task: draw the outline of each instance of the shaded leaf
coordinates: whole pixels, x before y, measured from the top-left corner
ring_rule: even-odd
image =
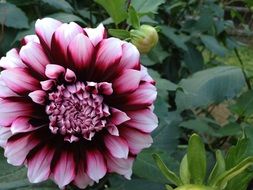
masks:
[[[199,50],[198,50],[193,46],[188,45],[187,48],[188,46],[188,52],[187,50],[184,54],[184,62],[191,72],[195,72],[203,69],[204,64],[204,60],[202,55]]]
[[[202,41],[206,47],[207,48],[212,52],[215,54],[219,55],[220,56],[225,56],[225,55],[227,52],[226,48],[220,44],[219,43],[216,38],[212,37],[214,36],[205,35],[201,35],[200,37]]]
[[[47,16],[53,18],[54,18],[60,21],[65,23],[74,22],[78,22],[83,24],[87,24],[83,19],[73,14],[61,12],[59,13],[55,13]]]
[[[178,186],[182,185],[183,184],[179,177],[173,172],[169,169],[167,167],[158,154],[153,154],[153,157],[156,162],[157,165],[160,170],[170,183],[175,185]]]
[[[128,19],[129,24],[133,26],[134,28],[138,29],[140,26],[140,21],[138,13],[136,11],[133,6],[130,6],[128,10],[128,16],[129,14]]]
[[[157,166],[153,158],[152,159],[152,154],[157,153],[161,156],[164,162],[173,170],[175,170],[177,166],[178,163],[173,159],[167,153],[159,151],[157,151],[153,149],[147,149],[140,153],[137,157],[133,167],[133,173],[137,176],[141,178],[146,179],[153,182],[160,183],[166,183],[168,182],[157,167]]]
[[[110,35],[121,39],[125,39],[130,38],[130,32],[126,30],[120,29],[109,29],[108,31]]]
[[[8,27],[11,27],[19,29],[28,28],[28,19],[25,14],[21,9],[17,7],[13,4],[9,3],[0,3],[0,24],[2,24]]]
[[[217,66],[217,67],[197,72],[188,79],[182,79],[179,84],[183,89],[183,91],[177,91],[176,98],[176,103],[179,110],[187,109],[192,108],[203,106],[207,106],[213,103],[218,103],[222,101],[227,99],[232,98],[238,94],[241,90],[245,84],[245,81],[241,69],[236,67],[230,66]]]
[[[155,0],[157,1],[151,0],[132,0],[131,3],[133,6],[137,11],[137,12],[142,13],[156,12],[159,6],[165,2],[165,0]]]
[[[95,2],[96,2],[102,6],[112,18],[116,25],[117,24],[118,24],[124,20],[128,17],[128,15],[125,8],[126,4],[125,0],[95,0]]]
[[[72,6],[65,0],[40,0],[44,3],[46,3],[55,8],[58,10],[62,10],[66,12],[72,12],[73,10]]]
[[[219,150],[217,150],[216,153],[216,162],[212,170],[210,175],[209,176],[208,181],[208,185],[212,186],[214,182],[217,178],[218,177],[226,170],[225,161],[221,151]]]

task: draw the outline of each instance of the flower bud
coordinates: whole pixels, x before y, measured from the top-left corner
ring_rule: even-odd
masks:
[[[216,189],[215,188],[201,185],[195,185],[187,184],[189,185],[184,185],[176,188],[175,190],[218,190]]]
[[[140,52],[141,53],[147,53],[157,44],[158,40],[158,35],[156,30],[154,27],[147,25],[141,25],[139,29],[134,29],[130,31],[131,41],[137,48]]]

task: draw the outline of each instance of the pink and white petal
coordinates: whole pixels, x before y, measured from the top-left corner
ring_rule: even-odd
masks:
[[[51,41],[53,34],[60,25],[62,25],[63,24],[59,21],[52,18],[45,18],[41,19],[38,19],[35,24],[35,29],[36,33],[40,39],[41,43],[49,50],[51,49]]]
[[[22,46],[23,45],[26,45],[27,43],[32,42],[40,43],[40,41],[37,35],[28,35],[24,37],[21,41]]]
[[[140,84],[139,88],[132,93],[128,95],[127,96],[127,100],[125,104],[124,108],[128,109],[132,109],[137,110],[135,109],[145,108],[153,104],[153,103],[156,99],[157,95],[157,92],[155,86],[149,83],[143,83],[141,84]]]
[[[158,125],[158,119],[154,113],[149,109],[142,109],[144,110],[132,111],[128,111],[127,114],[131,119],[124,124],[125,125],[126,125],[129,127],[135,128],[140,130],[143,132],[149,133],[153,131]]]
[[[7,141],[12,135],[10,128],[11,127],[8,127],[0,126],[0,147],[1,147],[5,148]]]
[[[128,143],[130,152],[135,155],[139,153],[142,149],[150,147],[153,141],[151,135],[146,133],[144,133],[138,130],[124,126],[120,128],[120,136],[124,138]]]
[[[104,95],[111,95],[113,92],[112,84],[107,82],[100,82],[98,85],[99,92]]]
[[[113,124],[110,124],[106,126],[107,131],[112,135],[115,136],[119,136],[119,131],[117,127]]]
[[[108,154],[107,154],[106,158],[107,162],[107,165],[109,172],[115,172],[121,175],[124,175],[125,178],[130,180],[131,178],[132,172],[132,168],[134,160],[133,156],[126,159],[120,158],[116,158]]]
[[[75,178],[73,182],[76,186],[82,189],[85,189],[88,185],[91,186],[94,184],[94,181],[89,177],[85,171],[84,163],[79,163],[78,168],[78,170]]]
[[[68,60],[67,49],[69,45],[69,44],[75,36],[81,33],[84,33],[83,29],[77,24],[73,22],[72,22],[68,24],[65,23],[58,27],[54,34],[52,38],[52,54],[55,61],[62,64],[68,64]]]
[[[7,162],[15,166],[19,166],[23,164],[29,152],[38,145],[40,141],[31,133],[28,133],[28,134],[16,136],[11,137],[8,141],[6,145],[4,154],[7,158]]]
[[[1,73],[1,79],[3,80],[7,87],[8,87],[13,91],[19,94],[23,95],[35,90],[39,89],[40,87],[39,81],[29,74],[28,70],[24,68],[15,68],[11,69],[3,70]]]
[[[71,71],[73,70],[67,69],[66,68],[65,77],[64,76],[65,81],[72,83],[70,82],[75,82],[76,80],[76,76],[75,72]]]
[[[141,73],[141,81],[147,82],[153,84],[155,84],[155,82],[152,78],[148,73],[148,72],[147,68],[141,65],[141,71],[140,69]]]
[[[44,105],[46,100],[47,94],[45,91],[41,90],[38,90],[34,91],[28,94],[30,95],[28,95],[33,101],[34,102],[38,104],[43,105]]]
[[[129,152],[128,142],[127,144],[126,140],[118,136],[114,136],[107,134],[104,138],[105,145],[113,157],[118,158],[125,158],[125,160],[128,156]]]
[[[41,88],[46,91],[50,90],[56,85],[56,81],[54,80],[50,80],[52,79],[48,80],[42,81],[39,83],[41,84]]]
[[[122,52],[123,50],[122,56],[119,63],[118,67],[118,71],[121,71],[125,69],[140,69],[140,54],[138,50],[133,44],[129,43],[124,43],[122,46]]]
[[[27,173],[28,178],[31,183],[38,183],[47,180],[49,177],[51,172],[50,168],[51,162],[53,158],[55,151],[54,149],[46,146],[43,147],[32,155],[32,156],[28,158],[27,163],[28,172]]]
[[[63,149],[59,158],[56,163],[55,167],[53,169],[53,177],[54,181],[58,184],[59,188],[63,189],[64,187],[70,183],[74,179],[76,174],[75,173],[76,165],[74,159],[73,153],[69,151],[65,151]]]
[[[83,70],[88,68],[91,63],[93,56],[94,51],[94,47],[89,38],[82,33],[81,34],[77,34],[71,41],[68,47],[68,51],[70,58],[71,62],[74,64],[74,68],[78,69],[76,70],[82,72]]]
[[[91,41],[94,46],[95,46],[106,37],[106,32],[104,27],[103,24],[100,24],[96,27],[98,28],[84,28],[84,30],[87,35]]]
[[[114,38],[109,38],[101,41],[100,45],[99,43],[99,48],[96,56],[95,67],[94,75],[97,77],[101,77],[101,76],[107,69],[111,68],[112,65],[114,68],[116,63],[117,65],[122,55],[122,51],[121,44],[123,42],[118,39]],[[112,72],[113,74],[113,71],[109,71]]]
[[[27,67],[26,66],[21,59],[19,55],[19,53],[17,49],[14,48],[12,49],[11,50],[7,52],[6,57],[2,57],[0,60],[0,67],[2,67],[6,69],[14,68],[18,67],[23,68]]]
[[[136,70],[130,69],[125,69],[121,74],[116,80],[114,80],[113,84],[113,88],[115,92],[115,93],[120,94],[132,92],[137,89],[140,83],[141,77],[141,72]]]
[[[63,76],[65,72],[65,68],[63,66],[54,64],[48,64],[46,67],[45,74],[48,78],[53,79],[58,79],[58,77]]]
[[[87,166],[86,170],[87,170],[86,172],[91,179],[97,182],[102,178],[105,176],[107,170],[105,161],[103,156],[100,151],[96,150],[90,150],[86,151],[86,158],[87,162],[86,166]]]
[[[14,92],[8,87],[6,85],[4,82],[3,80],[2,82],[1,76],[0,74],[0,90],[1,88],[0,93],[0,98],[14,97],[18,97],[19,95]]]
[[[29,116],[33,115],[34,111],[34,104],[33,106],[30,102],[19,100],[14,100],[16,99],[11,100],[7,99],[2,99],[4,100],[0,100],[0,125],[5,126],[10,126],[15,119],[21,116]]]
[[[28,42],[24,47],[23,45],[20,51],[20,56],[23,61],[27,66],[28,67],[41,76],[44,77],[45,69],[46,65],[50,63],[50,61],[48,57],[44,51],[41,45],[37,43],[33,42]]]
[[[44,125],[38,126],[40,127],[35,127],[31,125],[29,121],[30,121],[31,118],[29,117],[19,117],[15,120],[14,120],[10,128],[12,134],[14,135],[20,133],[28,132],[36,130],[43,126]]]
[[[130,119],[125,112],[122,111],[115,108],[111,108],[110,110],[112,115],[110,119],[110,123],[113,123],[115,125],[119,125],[129,120],[130,120]]]

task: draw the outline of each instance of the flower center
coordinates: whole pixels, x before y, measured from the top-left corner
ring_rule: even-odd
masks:
[[[58,85],[56,90],[50,93],[48,98],[50,102],[46,107],[46,112],[49,116],[50,123],[49,127],[52,133],[64,135],[64,140],[71,142],[77,141],[82,137],[87,140],[91,140],[95,133],[102,130],[106,126],[107,122],[107,118],[110,114],[109,108],[103,101],[103,96],[100,92],[101,87],[103,88],[104,84],[100,83],[89,82],[85,83],[81,82],[76,82],[75,84],[67,85]]]

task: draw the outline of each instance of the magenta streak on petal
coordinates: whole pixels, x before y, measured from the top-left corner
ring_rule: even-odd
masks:
[[[1,147],[5,148],[8,138],[12,136],[12,134],[10,128],[11,127],[6,127],[0,126],[0,147]]]
[[[63,85],[57,86],[57,90],[49,94],[49,98],[50,104],[46,106],[46,112],[49,116],[50,122],[49,127],[52,133],[59,133],[65,136],[65,140],[70,142],[77,141],[82,137],[87,140],[91,140],[95,133],[102,130],[107,125],[107,119],[110,114],[109,109],[107,105],[103,103],[103,96],[99,95],[97,89],[99,84],[88,82],[86,86],[83,82],[78,82],[75,84],[65,86]]]
[[[103,39],[104,39],[106,35],[105,29],[103,25],[104,24],[100,24],[96,27],[98,28],[84,28],[85,33],[86,33],[93,44],[95,46]]]
[[[15,48],[14,48],[12,49],[11,50],[7,52],[6,57],[2,57],[0,60],[0,67],[2,67],[6,69],[15,68],[17,67],[24,68],[27,66],[24,64],[19,56],[18,50]]]
[[[91,151],[87,151],[87,156],[86,154],[87,162],[87,173],[91,179],[97,182],[102,178],[105,176],[107,170],[103,155],[97,150],[89,150]]]
[[[51,172],[50,168],[52,159],[53,159],[54,154],[55,150],[46,146],[42,148],[37,152],[30,158],[28,158],[27,166],[28,170],[28,178],[31,183],[38,183],[44,181],[48,179]]]
[[[76,168],[73,156],[73,153],[69,151],[66,151],[62,150],[60,157],[57,161],[53,171],[53,177],[54,181],[58,184],[59,188],[63,189],[63,188],[71,182],[75,177],[75,168]]]

